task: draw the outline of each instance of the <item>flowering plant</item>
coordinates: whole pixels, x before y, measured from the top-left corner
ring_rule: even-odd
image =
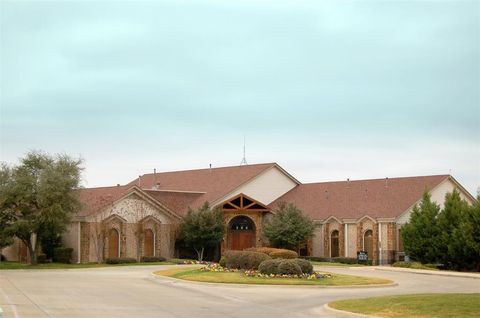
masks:
[[[238,269],[234,269],[223,267],[217,263],[209,263],[211,264],[207,264],[207,266],[203,267],[200,269],[201,271],[212,272],[236,272],[240,271]]]
[[[254,270],[248,270],[244,272],[244,274],[249,277],[273,278],[291,278],[310,279],[314,279],[331,278],[332,276],[331,274],[314,272],[311,274],[263,274],[258,271]]]

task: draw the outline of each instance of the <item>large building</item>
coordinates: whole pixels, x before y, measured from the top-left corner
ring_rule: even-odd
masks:
[[[428,191],[434,201],[442,206],[446,193],[458,190],[462,198],[471,203],[475,200],[451,175],[442,175],[362,180],[352,180],[303,184],[275,163],[267,163],[217,168],[145,174],[125,185],[80,189],[79,193],[83,208],[74,218],[63,238],[64,245],[73,248],[73,262],[92,262],[110,257],[164,256],[168,258],[175,256],[175,242],[179,224],[190,208],[195,209],[207,201],[212,206],[221,206],[224,212],[227,231],[221,246],[221,252],[231,249],[239,250],[254,246],[263,246],[268,243],[262,236],[262,225],[272,214],[280,202],[294,203],[316,223],[315,236],[303,246],[301,253],[321,257],[356,257],[357,251],[364,250],[376,264],[383,264],[401,258],[403,250],[400,236],[402,225],[408,221],[413,206],[421,200],[424,191]],[[18,241],[3,251],[9,260],[25,261],[28,256],[24,245]]]

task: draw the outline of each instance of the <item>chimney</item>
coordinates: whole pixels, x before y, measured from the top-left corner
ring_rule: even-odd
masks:
[[[350,180],[351,179],[347,178],[347,188],[350,188]]]
[[[138,187],[141,187],[141,175],[139,175],[138,180]]]
[[[388,179],[390,178],[386,177],[385,182],[385,188],[388,188]]]
[[[120,187],[120,184],[117,184],[117,187]]]
[[[155,189],[157,184],[156,177],[156,168],[153,169],[154,173],[152,174],[154,174],[154,178],[153,182],[152,189]]]

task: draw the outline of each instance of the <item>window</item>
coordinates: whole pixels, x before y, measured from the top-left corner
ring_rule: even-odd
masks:
[[[339,232],[338,230],[334,230],[331,234],[331,241],[330,239],[331,247],[331,257],[339,257]]]

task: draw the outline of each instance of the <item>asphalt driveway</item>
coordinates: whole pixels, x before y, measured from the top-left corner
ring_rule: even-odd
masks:
[[[355,275],[380,277],[394,280],[399,286],[375,288],[335,288],[216,285],[192,283],[152,277],[151,272],[173,266],[133,266],[89,269],[53,270],[16,270],[0,271],[0,307],[4,310],[6,318],[50,317],[183,317],[187,318],[198,317],[246,317],[250,318],[261,317],[310,317],[314,316],[329,317],[338,317],[322,308],[324,304],[332,300],[394,294],[437,292],[480,292],[480,279],[383,271],[367,268],[328,268],[328,271]]]

